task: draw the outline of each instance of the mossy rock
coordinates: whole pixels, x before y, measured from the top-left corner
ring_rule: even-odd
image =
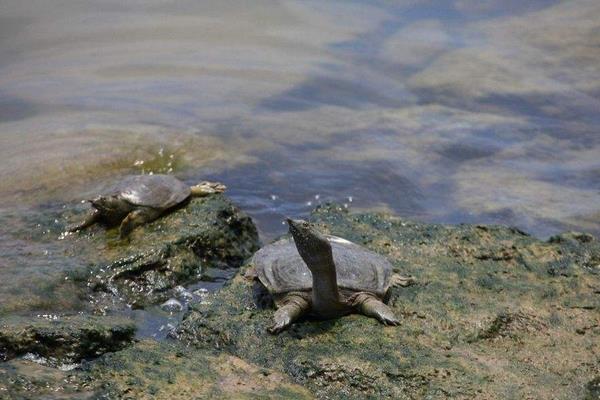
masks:
[[[292,382],[290,378],[279,372],[257,366],[229,354],[217,354],[207,350],[194,350],[176,344],[142,341],[120,352],[108,354],[93,362],[85,364],[80,370],[62,371],[15,360],[0,367],[0,399],[5,393],[11,398],[80,399],[85,398],[100,399],[212,399],[219,398],[242,399],[308,399],[313,398],[308,390]]]
[[[21,359],[14,359],[0,364],[0,400],[35,400],[42,399],[46,400],[63,399],[95,399],[93,390],[89,390],[89,383],[82,382],[78,370],[67,371]]]
[[[9,317],[0,319],[0,360],[4,361],[30,353],[36,357],[43,357],[50,363],[54,365],[77,362],[83,359],[89,359],[97,357],[105,353],[121,350],[133,341],[135,330],[133,321],[119,317],[83,315],[65,316],[46,315],[38,317]]]
[[[259,247],[257,230],[251,219],[234,205],[223,195],[218,194],[202,198],[195,198],[182,206],[151,223],[134,230],[127,241],[117,239],[117,230],[96,226],[86,231],[68,237],[72,242],[73,255],[85,259],[90,265],[89,271],[79,269],[69,274],[72,280],[90,288],[93,294],[115,294],[136,309],[163,301],[171,295],[171,290],[176,286],[200,280],[210,268],[236,268]],[[101,296],[92,296],[97,301]]]
[[[417,284],[406,288],[393,289],[389,303],[402,320],[400,327],[386,327],[359,314],[328,321],[302,320],[277,337],[266,333],[273,311],[257,308],[252,293],[252,283],[240,275],[205,304],[193,306],[179,330],[179,339],[201,349],[217,349],[258,365],[275,369],[308,388],[316,397],[334,399],[361,398],[495,398],[499,399],[550,398],[565,399],[582,398],[595,389],[594,381],[600,372],[600,327],[598,323],[600,304],[600,245],[590,235],[570,234],[544,242],[513,228],[500,226],[462,225],[454,226],[414,223],[386,214],[348,214],[341,206],[329,205],[315,210],[311,218],[324,232],[344,237],[387,256],[398,273],[415,276]]]

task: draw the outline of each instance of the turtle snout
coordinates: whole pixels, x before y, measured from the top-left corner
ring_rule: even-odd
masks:
[[[297,231],[301,231],[303,226],[305,223],[305,221],[301,220],[295,220],[290,218],[286,218],[286,222],[287,222],[291,230],[293,229]]]
[[[290,233],[294,234],[299,232],[299,228],[298,221],[294,220],[290,218],[286,218],[286,221],[289,227],[289,229]]]
[[[103,200],[102,196],[99,196],[92,199],[88,200],[92,205],[96,207],[101,206],[102,206],[103,202]]]
[[[289,223],[287,224],[291,226],[294,222],[294,220],[290,218],[286,218],[286,222]]]

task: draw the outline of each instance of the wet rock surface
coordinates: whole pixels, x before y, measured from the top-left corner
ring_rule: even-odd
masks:
[[[124,342],[122,347],[101,346],[101,350],[76,352],[82,360],[78,368],[67,370],[32,362],[29,357],[13,357],[31,352],[55,358],[94,346],[77,346],[80,337],[110,338],[110,317],[75,316],[75,321],[40,320],[40,328],[20,328],[29,320],[16,318],[3,325],[2,338],[10,337],[11,355],[0,366],[0,398],[155,398],[160,399],[187,398],[318,398],[341,399],[387,398],[402,399],[520,399],[524,398],[597,399],[600,375],[600,246],[593,236],[571,231],[542,241],[510,227],[470,225],[449,226],[415,223],[385,214],[348,214],[341,206],[329,205],[318,208],[311,217],[322,231],[346,238],[387,256],[398,273],[415,277],[415,285],[391,289],[389,304],[403,321],[399,327],[387,327],[359,314],[328,321],[302,320],[275,337],[266,332],[274,311],[256,306],[251,283],[243,274],[246,267],[220,291],[202,298],[206,301],[192,305],[180,327],[165,341]],[[87,250],[110,238],[111,232],[99,229],[70,238]],[[215,246],[217,256],[200,258],[211,261],[216,269],[222,254],[238,254],[230,258],[239,262],[252,245],[230,253]],[[151,224],[133,233],[132,242],[144,247],[144,234],[159,234]],[[123,251],[119,245],[103,247],[97,258]],[[84,285],[103,276],[95,270],[94,278],[70,279],[71,284]],[[97,334],[82,327],[97,324],[106,327]],[[129,295],[112,282],[111,286],[121,297]],[[55,341],[39,341],[37,337],[48,337]],[[105,274],[115,270],[103,268]]]
[[[223,269],[239,267],[258,247],[258,234],[252,220],[235,206],[224,195],[213,195],[203,198],[197,198],[151,223],[134,230],[128,240],[118,240],[116,228],[107,229],[101,226],[73,235],[72,251],[92,265],[89,270],[77,270],[70,275],[71,279],[90,288],[93,300],[98,303],[98,308],[106,306],[106,295],[114,296],[135,308],[142,308],[148,305],[163,302],[173,295],[173,289],[179,285],[201,280],[211,268]]]
[[[313,398],[308,390],[297,384],[283,373],[260,367],[226,353],[218,354],[204,350],[191,350],[177,344],[142,341],[123,351],[106,355],[92,363],[84,364],[79,370],[63,371],[42,366],[29,367],[22,359],[0,364],[0,398],[40,398],[53,399],[64,398],[87,399],[139,399],[144,398],[171,399],[216,398],[250,399],[259,398],[286,399],[306,399]]]
[[[127,305],[140,308],[152,304],[156,307],[160,304],[169,311],[182,308],[182,304],[177,298],[189,301],[195,296],[182,285],[215,276],[228,275],[216,271],[239,267],[258,247],[258,236],[254,223],[223,196],[217,195],[197,199],[154,222],[134,231],[127,242],[118,240],[114,228],[96,226],[87,231],[63,237],[69,249],[65,255],[87,262],[87,268],[75,267],[66,276],[65,284],[78,290],[80,295],[92,301],[92,306],[76,315],[68,316],[45,313],[36,317],[8,316],[0,321],[0,398],[20,399],[55,398],[97,399],[146,398],[271,398],[311,398],[311,393],[281,372],[255,365],[230,354],[198,349],[189,349],[175,342],[138,341],[134,338],[136,327],[132,321],[115,315]],[[65,223],[78,217],[74,214],[64,216]]]
[[[154,342],[143,342],[125,351],[104,357],[86,371],[86,376],[94,381],[104,382],[101,391],[110,398],[118,398],[126,395],[133,398],[152,397],[169,399],[176,398],[186,399],[199,397],[204,398],[310,398],[310,393],[283,374],[266,368],[262,368],[225,353],[219,354],[203,351],[190,351],[184,347],[165,343],[161,344]]]
[[[78,371],[67,371],[21,359],[15,359],[0,364],[0,399],[62,399],[66,398],[71,399],[92,399],[94,395],[93,391],[81,384]]]
[[[223,195],[212,195],[205,198],[196,198],[160,218],[133,231],[128,240],[118,240],[118,227],[93,226],[86,230],[72,234],[65,234],[66,227],[82,220],[90,208],[87,203],[69,204],[60,207],[55,204],[29,210],[23,215],[0,210],[0,224],[6,228],[0,235],[0,242],[5,252],[0,264],[0,277],[6,278],[0,286],[0,316],[17,314],[22,315],[52,310],[89,311],[90,299],[96,311],[128,305],[141,309],[151,304],[159,304],[175,296],[174,287],[205,279],[211,281],[220,275],[231,275],[259,246],[257,231],[251,219]]]
[[[414,223],[383,214],[347,214],[342,207],[332,205],[318,208],[311,216],[323,231],[346,238],[388,256],[398,273],[415,276],[417,284],[409,287],[392,289],[389,303],[402,320],[400,327],[384,327],[372,319],[357,314],[331,321],[302,321],[276,337],[266,333],[273,311],[257,308],[252,295],[252,283],[240,275],[205,304],[193,306],[180,328],[179,339],[198,348],[219,350],[258,365],[284,373],[320,398],[499,398],[555,398],[560,399],[593,398],[600,373],[600,247],[597,240],[586,234],[566,233],[543,242],[516,229],[500,226],[463,225],[451,226]]]
[[[46,359],[49,364],[56,365],[66,363],[78,362],[84,359],[95,358],[105,353],[121,350],[133,341],[136,327],[132,321],[124,318],[83,315],[66,316],[50,315],[44,315],[37,317],[8,317],[0,319],[0,360],[4,361],[28,354],[33,357]]]

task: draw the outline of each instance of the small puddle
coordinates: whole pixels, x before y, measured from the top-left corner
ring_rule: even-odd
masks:
[[[170,311],[164,309],[160,305],[156,305],[137,310],[132,310],[126,314],[134,320],[137,326],[136,339],[148,339],[163,340],[168,338],[170,332],[174,331],[182,320],[191,305],[209,301],[210,295],[216,292],[223,287],[223,285],[235,275],[237,269],[222,269],[209,268],[203,276],[203,280],[186,286],[180,286],[175,289],[176,294],[171,300],[175,300],[182,308],[178,311],[174,309]]]

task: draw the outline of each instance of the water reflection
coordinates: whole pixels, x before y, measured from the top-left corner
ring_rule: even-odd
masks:
[[[407,103],[398,94],[388,93],[370,85],[354,79],[343,80],[339,79],[317,77],[274,97],[265,99],[260,106],[270,111],[303,111],[320,107],[324,105],[329,105],[353,109],[359,108],[369,105],[383,107],[399,107]]]
[[[36,113],[36,108],[34,104],[25,101],[16,97],[8,96],[0,92],[0,123],[4,122],[20,120],[32,116]]]

